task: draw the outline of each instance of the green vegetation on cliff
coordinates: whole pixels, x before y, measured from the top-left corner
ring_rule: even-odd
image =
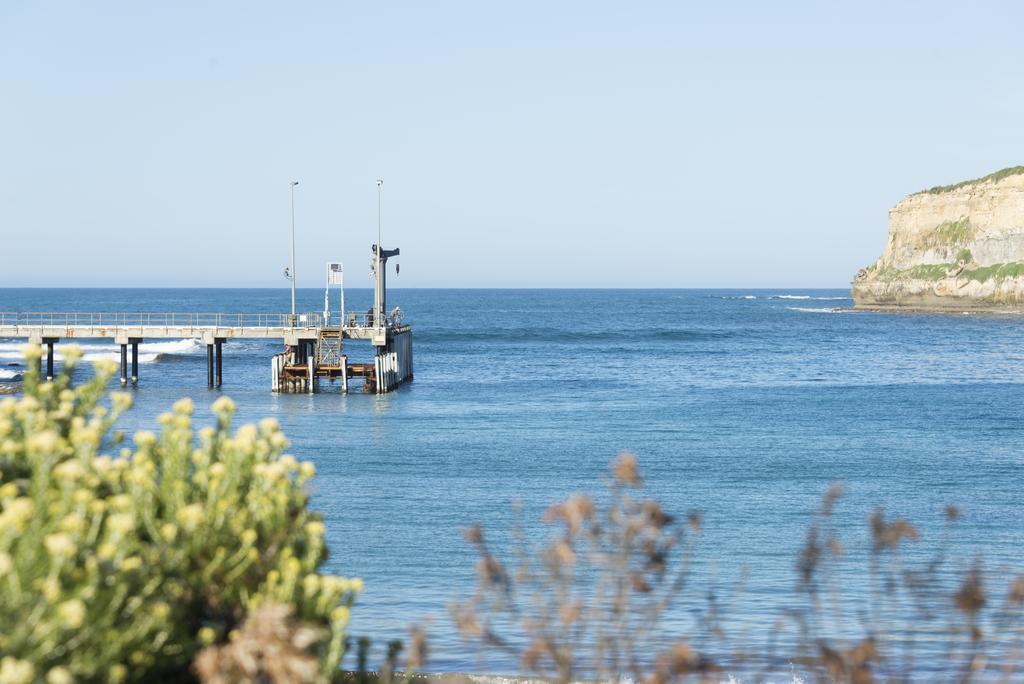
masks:
[[[955,221],[947,221],[940,224],[936,229],[933,241],[940,245],[960,244],[964,242],[971,236],[971,227],[969,218],[965,216]]]
[[[1024,174],[1024,166],[1017,166],[1013,167],[1009,167],[980,178],[960,182],[955,184],[943,186],[936,186],[929,189],[921,191],[915,194],[940,194],[958,189],[969,185],[986,182],[996,182],[1010,176]]]
[[[974,237],[974,232],[969,217],[962,216],[955,221],[945,221],[936,226],[934,230],[926,234],[917,241],[917,246],[922,249],[949,249],[968,244]],[[960,254],[969,250],[961,250]]]
[[[982,267],[978,267],[968,270],[966,268],[962,274],[970,279],[982,282],[992,279],[998,280],[1017,277],[1024,276],[1024,262],[1017,262],[997,264]]]
[[[924,264],[915,266],[909,269],[882,268],[877,271],[874,280],[889,282],[903,280],[924,280],[937,281],[947,277],[960,277],[980,282],[991,280],[999,280],[1024,276],[1024,261],[1013,262],[966,268],[958,272],[959,264],[955,263]],[[970,250],[962,250],[957,259],[966,262],[970,261]]]

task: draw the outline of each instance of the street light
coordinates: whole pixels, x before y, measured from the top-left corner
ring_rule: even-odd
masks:
[[[376,182],[378,190],[378,253],[381,248],[381,190],[383,182],[383,179],[377,179]]]
[[[379,328],[383,327],[383,305],[382,301],[383,295],[382,289],[383,281],[383,275],[382,271],[383,263],[382,259],[381,216],[381,192],[383,179],[377,179],[376,183],[378,191],[378,239],[376,251],[375,274],[374,321],[375,327]]]
[[[291,326],[294,327],[296,323],[296,280],[295,241],[295,223],[294,200],[294,188],[298,185],[298,181],[290,181],[291,208],[291,268],[290,272],[291,286]]]

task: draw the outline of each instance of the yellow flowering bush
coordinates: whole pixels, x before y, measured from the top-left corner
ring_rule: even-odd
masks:
[[[288,443],[273,419],[231,430],[234,403],[223,397],[213,404],[217,425],[193,431],[191,400],[183,399],[159,419],[160,433],[138,432],[130,442],[114,428],[118,417],[133,404],[129,394],[105,391],[117,364],[98,362],[94,378],[75,388],[70,377],[81,354],[68,348],[63,373],[51,382],[41,382],[30,355],[22,398],[0,399],[0,683],[158,680],[185,674],[200,648],[227,642],[249,612],[266,603],[289,606],[294,619],[324,635],[312,648],[325,676],[335,672],[344,653],[349,610],[362,581],[317,573],[327,555],[321,518],[309,510],[305,485],[316,469],[283,453]]]

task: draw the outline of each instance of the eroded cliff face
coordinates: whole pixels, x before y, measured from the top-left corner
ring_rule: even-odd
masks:
[[[890,210],[888,240],[885,250],[876,263],[860,271],[852,283],[852,294],[858,309],[1024,310],[1024,167],[1013,167],[977,180],[936,188],[911,195]]]

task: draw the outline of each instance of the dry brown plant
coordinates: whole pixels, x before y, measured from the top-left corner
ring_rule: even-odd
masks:
[[[451,615],[464,638],[486,651],[498,650],[517,659],[521,671],[561,683],[583,680],[661,684],[682,681],[723,681],[728,673],[756,683],[788,676],[797,681],[857,684],[921,681],[1024,681],[1024,576],[1013,577],[1000,602],[979,562],[963,567],[949,553],[949,542],[962,511],[946,506],[944,535],[930,554],[922,544],[922,532],[910,522],[876,509],[868,519],[866,543],[843,544],[832,520],[845,488],[837,484],[827,490],[809,524],[806,540],[795,560],[795,590],[789,606],[754,648],[739,646],[745,636],[729,632],[724,607],[714,599],[715,591],[691,586],[690,572],[703,521],[697,513],[680,522],[643,493],[637,458],[624,453],[611,464],[607,496],[574,495],[548,509],[541,519],[554,530],[547,542],[534,549],[518,526],[512,564],[497,556],[479,525],[467,529],[465,539],[478,551],[476,592],[470,598],[451,604]],[[664,618],[674,618],[684,592],[695,620],[685,639],[668,636]],[[845,583],[856,575],[858,592]],[[696,606],[706,595],[707,606],[695,612]]]
[[[696,513],[680,523],[655,501],[642,497],[641,480],[635,456],[623,453],[611,465],[606,506],[601,507],[591,496],[575,495],[547,509],[542,520],[555,529],[554,537],[536,553],[530,553],[521,537],[515,567],[509,567],[492,552],[479,525],[466,530],[465,538],[480,553],[477,565],[478,587],[472,599],[451,605],[451,615],[463,636],[480,644],[516,655],[524,670],[563,683],[581,677],[596,677],[608,682],[624,678],[661,684],[687,676],[709,674],[718,668],[684,641],[665,644],[657,630],[660,619],[687,586],[695,542],[702,526]],[[504,627],[516,632],[516,638],[501,636]]]
[[[228,643],[203,649],[195,659],[195,669],[202,684],[300,684],[326,681],[321,672],[318,658],[312,649],[326,636],[324,630],[299,623],[292,619],[290,607],[284,604],[266,603],[252,610],[240,629],[233,633]]]
[[[787,613],[797,629],[797,653],[791,660],[802,665],[806,673],[820,682],[862,684],[893,681],[1018,681],[1024,635],[1024,578],[1013,578],[1002,605],[991,611],[980,561],[962,570],[951,564],[947,547],[955,525],[962,513],[955,505],[944,509],[946,528],[939,547],[915,564],[907,562],[903,552],[906,545],[919,543],[921,535],[917,527],[902,518],[887,519],[883,510],[875,509],[868,521],[870,540],[867,564],[869,600],[845,595],[841,577],[844,564],[857,571],[857,562],[847,558],[832,524],[832,513],[843,489],[836,485],[827,492],[810,526],[807,540],[797,559],[798,585],[807,603]],[[955,589],[950,587],[951,578],[958,578]],[[926,679],[919,680],[923,669]]]

